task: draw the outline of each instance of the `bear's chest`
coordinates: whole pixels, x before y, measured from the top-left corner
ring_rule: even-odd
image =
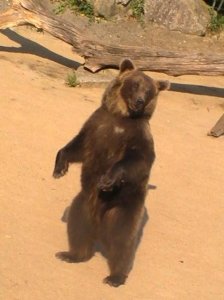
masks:
[[[127,144],[127,139],[126,130],[124,127],[117,124],[104,124],[96,128],[94,135],[93,133],[94,143],[91,145],[94,145],[91,150],[93,154],[97,159],[101,159],[105,161],[111,160],[116,159],[114,160],[119,160],[124,152],[125,148]]]
[[[123,158],[127,144],[127,140],[125,134],[125,130],[119,126],[111,126],[111,124],[106,124],[104,125],[100,125],[94,130],[92,130],[91,136],[86,144],[85,153],[85,157],[83,162],[82,173],[82,182],[84,187],[92,189],[98,181],[100,177],[108,171],[112,166]]]

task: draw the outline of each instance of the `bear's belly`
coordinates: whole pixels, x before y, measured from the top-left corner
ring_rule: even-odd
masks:
[[[121,139],[117,139],[116,137],[112,136],[106,138],[101,136],[95,140],[94,147],[90,148],[86,148],[85,155],[82,167],[82,176],[81,174],[82,187],[86,189],[94,189],[96,188],[100,178],[103,175],[115,164],[123,158],[124,154],[124,144]]]

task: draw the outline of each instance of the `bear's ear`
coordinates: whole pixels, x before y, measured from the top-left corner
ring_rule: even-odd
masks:
[[[167,80],[158,80],[157,82],[157,86],[159,91],[168,90],[170,87],[170,82]]]
[[[119,69],[120,69],[120,73],[122,73],[126,71],[130,71],[134,69],[135,69],[135,67],[133,63],[130,59],[125,59],[121,61]]]

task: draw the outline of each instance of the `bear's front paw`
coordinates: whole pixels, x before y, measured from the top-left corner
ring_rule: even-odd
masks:
[[[68,169],[68,163],[64,158],[63,160],[63,156],[61,152],[62,151],[59,151],[56,158],[55,167],[53,173],[53,177],[55,178],[59,178],[63,176],[67,173]]]
[[[108,192],[113,190],[113,188],[115,185],[115,180],[110,178],[109,179],[106,175],[101,177],[99,182],[98,185],[99,190],[107,192],[105,191],[109,191]]]
[[[124,175],[122,170],[119,170],[115,172],[111,171],[109,171],[104,175],[101,177],[99,182],[98,185],[99,190],[103,191],[104,192],[110,192],[117,188],[121,187],[124,183]]]

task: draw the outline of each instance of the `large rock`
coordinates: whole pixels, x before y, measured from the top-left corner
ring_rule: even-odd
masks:
[[[103,17],[106,19],[109,19],[114,16],[117,12],[116,5],[116,1],[114,0],[91,0],[92,3],[94,7],[94,13],[96,16]]]
[[[12,1],[10,0],[0,0],[0,11],[2,11],[8,9],[11,4]]]
[[[131,0],[89,0],[92,5],[93,5],[94,9],[94,14],[97,16],[102,17],[106,19],[110,19],[115,16],[119,18],[120,17],[121,18],[126,15],[127,12],[129,8],[128,5]]]
[[[211,18],[209,12],[208,8],[203,0],[145,0],[144,8],[145,12],[145,18],[146,22],[151,21],[163,25],[172,30],[176,30],[185,33],[195,34],[200,35],[204,35]]]
[[[116,0],[117,5],[118,4],[121,4],[125,6],[126,5],[132,0]]]

